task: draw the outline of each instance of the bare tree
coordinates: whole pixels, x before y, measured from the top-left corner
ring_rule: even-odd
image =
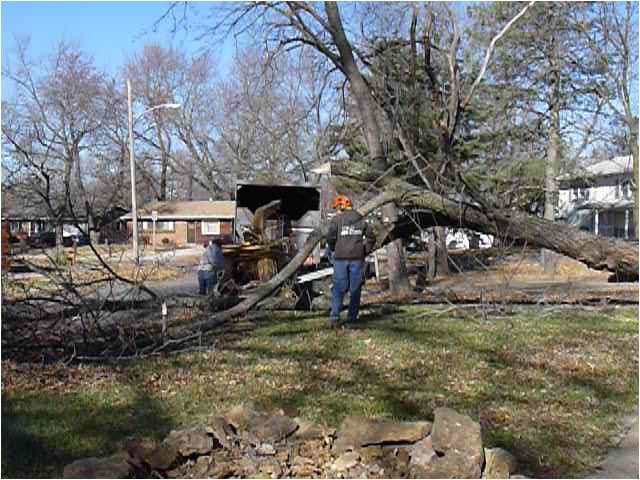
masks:
[[[417,51],[418,37],[423,45],[425,75],[432,86],[428,90],[432,100],[424,108],[426,115],[434,105],[438,108],[432,118],[431,132],[435,132],[438,153],[435,157],[411,143],[421,135],[409,135],[405,126],[394,118],[393,103],[373,87],[372,76],[371,45],[367,49],[356,48],[349,42],[337,5],[326,4],[324,14],[311,5],[297,2],[244,6],[230,14],[230,26],[239,29],[257,26],[269,34],[268,39],[273,47],[282,51],[310,46],[328,63],[327,70],[334,68],[346,77],[359,114],[369,156],[364,162],[350,163],[346,169],[334,170],[334,175],[365,189],[382,191],[373,201],[378,207],[394,202],[406,209],[425,209],[441,224],[463,227],[525,241],[577,258],[591,266],[634,275],[637,267],[637,252],[624,244],[582,233],[574,228],[531,216],[504,205],[490,183],[476,182],[465,171],[469,164],[461,160],[455,149],[464,149],[464,118],[472,111],[475,95],[480,89],[497,43],[514,24],[524,18],[532,3],[522,6],[512,17],[507,19],[484,49],[484,56],[476,68],[462,69],[459,61],[460,33],[454,15],[445,8],[448,25],[446,37],[432,28],[428,10],[421,35],[409,33],[414,40],[387,42]],[[283,273],[228,315],[238,313],[278,286],[281,279],[295,272],[301,258],[296,257]],[[400,154],[399,162],[392,162],[383,140],[388,134],[392,137]],[[385,231],[393,231],[400,219],[387,217],[390,222]],[[420,218],[423,226],[430,226],[427,215]],[[319,239],[312,235],[310,243]],[[411,17],[417,25],[415,12]]]
[[[9,103],[11,107],[6,122],[3,114],[2,134],[4,143],[9,146],[9,155],[3,158],[3,168],[10,173],[9,181],[14,192],[24,203],[41,207],[57,224],[57,246],[62,247],[62,222],[65,217],[81,217],[93,223],[94,219],[92,207],[95,196],[88,187],[91,177],[87,162],[95,142],[96,133],[104,121],[105,111],[101,101],[102,75],[95,67],[91,58],[78,49],[63,42],[59,43],[54,54],[44,62],[33,62],[28,55],[28,41],[17,44],[16,67],[3,69],[3,77],[14,84],[17,94]]]
[[[331,147],[323,134],[335,117],[334,108],[325,101],[327,97],[316,94],[323,87],[316,75],[313,63],[304,58],[294,59],[283,56],[269,58],[255,49],[245,49],[237,53],[230,79],[219,85],[220,99],[219,141],[216,146],[217,154],[226,161],[237,178],[250,179],[255,178],[270,182],[295,181],[309,181],[309,169],[312,164],[325,160]]]
[[[632,84],[638,82],[638,4],[634,2],[624,2],[619,4],[607,2],[597,2],[594,18],[584,18],[582,32],[587,38],[599,65],[605,73],[607,81],[602,84],[599,92],[605,99],[615,118],[622,122],[626,131],[627,151],[631,153],[633,161],[633,187],[634,202],[633,213],[636,239],[638,236],[639,213],[638,206],[638,178],[639,174],[638,155],[638,118],[632,104]],[[595,28],[587,28],[590,20],[595,24]]]
[[[131,59],[125,67],[125,75],[132,81],[134,101],[140,105],[143,111],[165,103],[180,103],[177,98],[178,92],[183,80],[183,73],[186,67],[185,55],[173,48],[166,49],[157,44],[149,44],[144,46],[143,51]],[[173,143],[174,139],[170,119],[174,112],[163,109],[154,109],[149,114],[139,119],[140,128],[136,130],[149,148],[148,152],[153,158],[155,153],[160,157],[157,163],[159,170],[159,178],[156,190],[158,200],[166,200],[171,166],[171,158],[175,148]]]

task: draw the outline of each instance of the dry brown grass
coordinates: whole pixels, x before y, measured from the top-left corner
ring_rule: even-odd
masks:
[[[547,309],[540,307],[517,310],[512,315],[479,317],[474,310],[424,307],[402,307],[395,312],[364,315],[360,323],[340,333],[328,328],[324,315],[277,313],[259,321],[231,327],[205,340],[213,349],[115,364],[24,366],[3,360],[2,390],[3,432],[7,453],[2,473],[9,477],[59,477],[63,466],[76,458],[112,454],[118,441],[129,435],[163,435],[180,425],[206,424],[212,417],[247,399],[266,409],[293,408],[303,417],[338,426],[347,414],[404,420],[431,419],[435,408],[447,405],[481,422],[485,445],[503,447],[517,456],[521,472],[533,478],[572,478],[584,476],[613,442],[610,436],[618,431],[620,419],[638,403],[638,308]],[[34,449],[33,437],[41,443]]]
[[[544,272],[544,267],[541,263],[528,261],[518,261],[510,263],[505,263],[495,266],[489,268],[486,272],[497,277],[508,277],[516,281],[527,281],[544,280],[551,281],[555,280],[566,281],[586,280],[591,281],[602,281],[606,282],[610,273],[590,269],[582,263],[571,259],[561,259],[557,264],[554,272],[548,273]]]

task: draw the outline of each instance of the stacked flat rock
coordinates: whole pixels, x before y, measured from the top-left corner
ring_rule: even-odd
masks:
[[[503,449],[483,449],[480,425],[469,417],[447,408],[437,408],[434,413],[434,422],[421,421],[413,422],[378,421],[356,416],[347,416],[337,431],[326,426],[285,415],[282,411],[271,414],[261,413],[249,405],[240,405],[223,415],[215,418],[208,425],[173,431],[161,442],[146,438],[130,438],[121,443],[121,453],[105,458],[90,458],[79,460],[64,468],[64,478],[315,478],[510,478],[516,467],[515,458]]]

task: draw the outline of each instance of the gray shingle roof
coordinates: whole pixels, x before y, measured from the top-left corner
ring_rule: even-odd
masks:
[[[235,212],[235,201],[169,201],[165,202],[158,201],[151,202],[138,209],[138,219],[150,220],[153,210],[158,211],[158,220],[191,219],[209,219],[218,218],[225,219],[234,218]],[[131,219],[131,212],[121,217],[124,221]]]
[[[617,174],[631,172],[632,168],[632,156],[622,156],[607,160],[602,161],[591,165],[585,168],[587,175],[596,176]]]

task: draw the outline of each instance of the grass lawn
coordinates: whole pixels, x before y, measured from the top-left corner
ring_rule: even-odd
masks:
[[[620,420],[638,403],[638,309],[633,307],[592,309],[516,310],[513,316],[496,317],[473,314],[457,318],[445,307],[406,306],[394,313],[364,316],[361,324],[339,333],[329,330],[325,319],[318,314],[274,314],[266,320],[243,324],[207,340],[216,347],[206,352],[186,353],[119,364],[25,367],[2,361],[2,477],[59,477],[65,464],[79,457],[109,454],[126,435],[162,436],[175,427],[200,423],[242,401],[251,400],[264,409],[283,407],[298,411],[299,415],[335,426],[348,414],[407,420],[432,419],[435,407],[449,406],[481,422],[485,446],[501,446],[518,456],[521,472],[531,477],[578,477],[600,460],[620,429]]]

